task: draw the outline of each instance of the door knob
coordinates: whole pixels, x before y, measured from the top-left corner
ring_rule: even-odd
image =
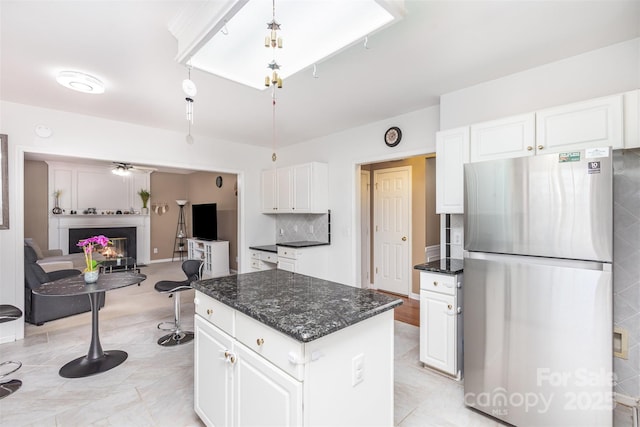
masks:
[[[406,241],[407,239],[406,235],[405,237],[404,235],[402,238],[402,241]]]

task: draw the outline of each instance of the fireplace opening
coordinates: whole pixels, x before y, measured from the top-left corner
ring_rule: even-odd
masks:
[[[113,243],[107,247],[101,250],[102,255],[108,258],[130,257],[136,259],[136,250],[137,246],[136,233],[136,227],[111,227],[107,228],[69,228],[69,253],[81,253],[83,249],[77,246],[78,241],[98,235],[104,235]]]

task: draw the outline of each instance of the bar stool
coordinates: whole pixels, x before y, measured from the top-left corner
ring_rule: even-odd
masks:
[[[4,305],[0,305],[0,323],[3,323],[19,319],[22,315],[22,311],[16,307],[11,305]],[[22,381],[13,379],[14,380],[0,381],[0,399],[9,396],[20,388],[22,384]],[[7,361],[0,363],[0,367],[11,365],[16,365],[16,367],[5,373],[0,375],[0,380],[5,377],[17,371],[22,366],[22,362],[10,361]]]
[[[182,265],[182,269],[188,279],[182,281],[160,281],[155,284],[154,289],[161,293],[168,293],[175,296],[174,301],[174,323],[162,322],[157,325],[158,329],[172,332],[162,337],[158,340],[158,344],[162,346],[174,346],[186,343],[194,339],[194,333],[191,331],[182,331],[180,323],[180,292],[185,290],[192,289],[190,285],[192,281],[200,280],[203,263],[201,260],[185,260]],[[171,327],[165,328],[164,324],[171,324]]]

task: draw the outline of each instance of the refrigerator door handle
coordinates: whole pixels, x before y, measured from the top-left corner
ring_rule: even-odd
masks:
[[[583,269],[602,271],[612,271],[612,265],[609,263],[597,261],[578,260],[554,258],[537,257],[520,255],[502,254],[482,252],[464,251],[464,259],[474,259],[501,262],[515,262],[523,264],[535,264],[560,267]]]

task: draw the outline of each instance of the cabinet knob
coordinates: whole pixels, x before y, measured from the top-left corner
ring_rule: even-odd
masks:
[[[211,309],[207,309],[207,315],[211,315],[213,314],[213,310]]]
[[[224,354],[225,360],[231,364],[233,364],[236,362],[236,358],[235,354],[234,354],[229,351],[225,351]]]
[[[436,281],[434,281],[433,284],[434,286],[438,286],[438,282]]]
[[[527,146],[527,150],[530,151],[534,150],[533,149],[533,147],[531,146]]]
[[[537,148],[539,150],[543,150],[544,148],[544,146],[542,145],[538,145]]]
[[[404,235],[402,238],[402,241],[406,241],[407,239],[406,235],[405,237]]]
[[[260,346],[264,344],[264,339],[262,338],[258,338],[256,341],[257,345]]]
[[[451,304],[448,304],[447,307],[450,311],[453,307]]]

